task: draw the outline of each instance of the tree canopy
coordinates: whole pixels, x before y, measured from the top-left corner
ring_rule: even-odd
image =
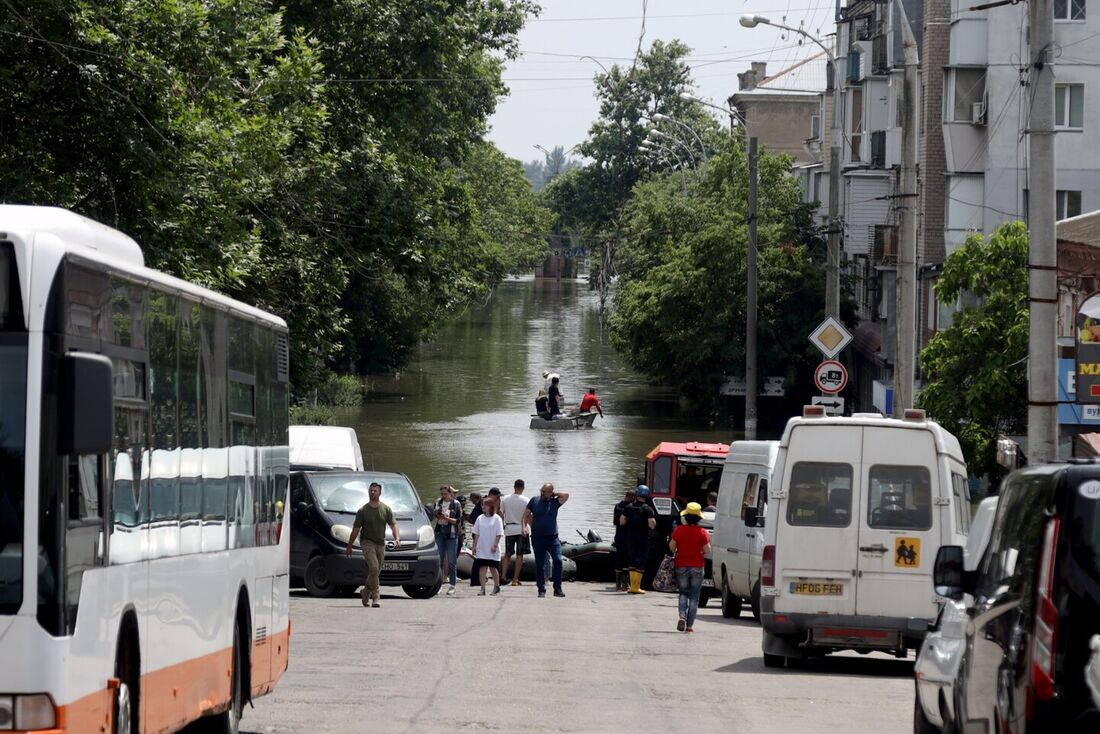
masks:
[[[444,315],[484,293],[508,273],[527,269],[541,256],[549,216],[527,186],[520,166],[483,141],[487,118],[506,89],[501,79],[503,60],[515,54],[517,32],[538,7],[526,0],[343,0],[283,3],[278,10],[263,0],[185,0],[152,4],[125,0],[5,0],[0,8],[0,68],[3,201],[66,207],[116,227],[139,240],[148,263],[286,317],[292,332],[292,378],[299,389],[315,384],[331,364],[372,372],[399,365],[417,339],[430,336]]]
[[[925,383],[918,400],[931,416],[959,438],[971,473],[998,477],[1004,470],[996,464],[996,439],[999,434],[1023,434],[1026,430],[1027,389],[1026,376],[1029,331],[1028,300],[1028,238],[1026,225],[1018,221],[1000,225],[988,239],[979,234],[970,235],[963,246],[946,258],[942,275],[935,288],[939,301],[960,304],[950,327],[934,335],[920,356]]]

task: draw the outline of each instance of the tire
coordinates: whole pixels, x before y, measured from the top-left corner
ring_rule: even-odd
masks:
[[[711,590],[705,589],[701,591],[699,601],[699,607],[704,609],[708,605],[711,598]]]
[[[408,596],[414,599],[428,599],[434,597],[440,590],[442,586],[442,578],[432,586],[424,586],[404,585],[402,588]]]
[[[783,668],[786,664],[787,660],[786,656],[763,653],[763,658],[765,667],[770,668]]]
[[[919,699],[919,695],[915,696],[914,713],[914,726],[913,730],[914,734],[940,734],[940,730],[931,724],[928,720]]]
[[[722,617],[736,619],[740,617],[742,609],[742,602],[740,598],[730,592],[730,591],[723,572],[722,576],[720,597],[721,603]]]
[[[750,597],[750,604],[752,615],[755,621],[759,623],[760,621],[760,600],[761,596],[760,587],[760,582],[758,579],[752,589]]]
[[[241,654],[241,632],[239,624],[235,622],[232,655],[230,706],[226,711],[207,717],[203,722],[202,730],[208,734],[240,734],[240,721],[243,708],[241,685],[241,673],[242,669]]]
[[[139,706],[140,680],[131,647],[132,641],[127,640],[121,643],[116,661],[115,674],[119,681],[119,685],[116,691],[114,705],[114,734],[139,734],[140,728]]]
[[[306,589],[311,596],[318,598],[330,598],[337,592],[337,586],[329,576],[324,558],[320,556],[315,556],[309,560],[305,570],[304,581]]]

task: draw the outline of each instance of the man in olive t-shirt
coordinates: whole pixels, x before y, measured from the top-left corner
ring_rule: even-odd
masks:
[[[400,546],[399,528],[395,521],[392,509],[380,501],[383,486],[373,481],[368,488],[369,501],[357,511],[352,530],[346,549],[346,556],[351,557],[356,538],[362,533],[361,546],[368,570],[366,582],[361,593],[363,606],[379,607],[379,578],[385,552],[385,529],[388,524],[391,529],[395,546]]]

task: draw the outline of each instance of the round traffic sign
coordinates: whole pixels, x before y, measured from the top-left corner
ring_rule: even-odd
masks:
[[[848,377],[846,369],[840,362],[833,360],[825,360],[815,368],[814,379],[816,386],[824,393],[834,394],[839,392],[847,385]]]

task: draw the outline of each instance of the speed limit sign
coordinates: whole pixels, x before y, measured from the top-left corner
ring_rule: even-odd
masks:
[[[839,392],[847,385],[848,377],[846,369],[840,362],[833,360],[827,360],[819,364],[815,371],[814,378],[816,386],[824,393],[834,394]]]

